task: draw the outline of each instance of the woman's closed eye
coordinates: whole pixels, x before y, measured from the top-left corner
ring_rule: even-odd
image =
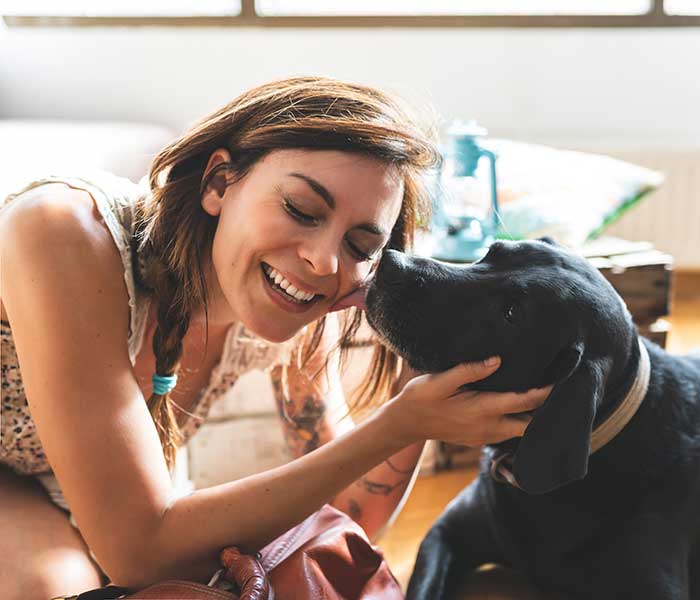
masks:
[[[315,224],[318,220],[317,218],[307,214],[301,211],[289,200],[285,198],[284,203],[285,210],[296,219],[301,222],[311,224]]]
[[[303,224],[311,226],[318,223],[319,219],[300,210],[286,197],[284,200],[284,208],[293,218]],[[375,259],[377,252],[369,253],[364,252],[355,244],[350,240],[346,238],[346,242],[351,251],[359,260],[368,261]]]

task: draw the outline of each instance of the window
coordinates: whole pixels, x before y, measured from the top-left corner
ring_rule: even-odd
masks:
[[[610,27],[652,27],[687,26],[700,27],[700,0],[176,0],[19,0],[0,0],[0,14],[8,25],[30,26],[157,25],[186,25],[308,27]]]
[[[667,13],[673,15],[700,15],[700,0],[665,0],[664,7]]]
[[[318,16],[336,16],[441,15],[596,15],[637,15],[647,13],[652,8],[652,0],[400,0],[256,0],[256,9],[259,14],[265,16],[295,15]]]
[[[240,13],[240,0],[180,0],[176,2],[164,0],[122,0],[118,1],[70,0],[57,1],[53,0],[0,0],[0,14],[5,15],[80,17],[121,17],[128,16],[145,17],[158,16],[179,17],[225,15],[235,15]]]

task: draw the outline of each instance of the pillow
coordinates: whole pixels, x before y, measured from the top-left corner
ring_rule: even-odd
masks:
[[[662,173],[606,156],[575,151],[557,149],[546,146],[505,140],[487,139],[482,144],[496,153],[497,186],[501,220],[497,237],[504,239],[526,239],[547,235],[566,245],[576,247],[595,237],[647,194],[657,188],[665,180]],[[488,183],[488,161],[481,159],[479,176],[484,175],[483,180]]]
[[[177,135],[168,128],[153,124],[111,121],[81,121],[30,119],[0,119],[0,163],[2,167],[0,174],[0,198],[17,191],[31,180],[51,175],[72,174],[77,175],[95,170],[105,171],[137,182],[147,174],[150,163],[156,153]]]

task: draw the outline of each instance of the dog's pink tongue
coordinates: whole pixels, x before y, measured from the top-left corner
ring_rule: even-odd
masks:
[[[369,285],[369,282],[365,282],[354,291],[342,298],[332,306],[329,312],[346,309],[354,306],[364,310],[366,310],[365,302]]]

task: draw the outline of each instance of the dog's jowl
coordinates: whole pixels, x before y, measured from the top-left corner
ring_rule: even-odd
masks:
[[[448,506],[422,542],[408,590],[408,599],[449,599],[465,574],[488,562],[519,569],[542,589],[580,600],[700,600],[700,358],[673,356],[639,336],[624,303],[607,281],[584,259],[547,240],[527,242],[496,242],[480,262],[458,266],[387,250],[366,297],[368,321],[387,343],[419,371],[438,372],[463,362],[501,355],[502,365],[492,376],[468,387],[485,390],[514,391],[556,384],[544,404],[536,410],[524,436],[484,449],[479,477]]]

